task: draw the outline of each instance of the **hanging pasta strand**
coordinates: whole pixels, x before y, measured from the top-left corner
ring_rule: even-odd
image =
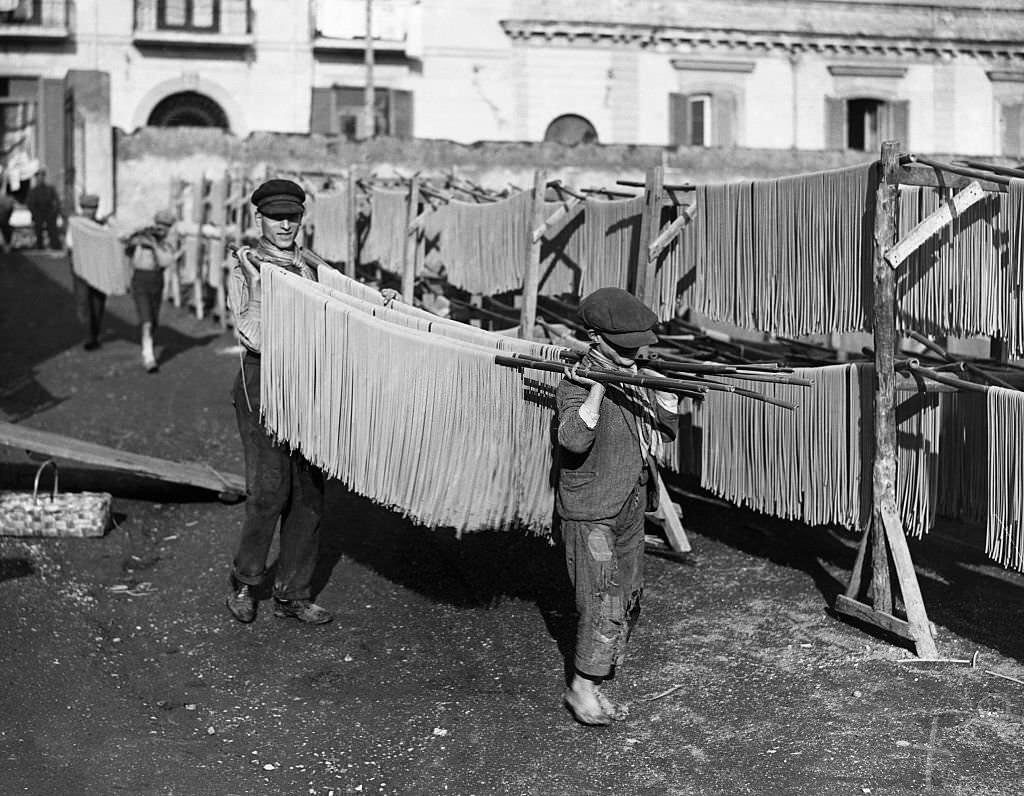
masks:
[[[1024,478],[1024,393],[999,387],[990,387],[987,394],[988,434],[988,507],[986,529],[986,553],[1002,565],[1020,571],[1024,571],[1024,494],[1021,489]]]
[[[554,495],[549,481],[551,404],[558,374],[524,376],[518,370],[494,367],[495,350],[516,350],[546,357],[557,356],[557,348],[473,329],[468,340],[452,334],[457,325],[402,304],[384,308],[377,293],[375,302],[271,268],[264,280],[264,379],[261,388],[267,426],[278,437],[357,492],[429,526],[452,526],[459,532],[489,528],[524,528],[538,534],[550,531]],[[321,268],[321,279],[366,295],[364,287],[338,273]]]

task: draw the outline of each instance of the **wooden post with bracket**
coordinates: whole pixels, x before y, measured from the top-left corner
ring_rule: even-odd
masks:
[[[653,293],[654,281],[654,270],[649,255],[650,246],[661,230],[661,215],[664,191],[664,168],[659,166],[648,169],[645,180],[644,201],[641,219],[636,270],[632,292],[644,303],[648,303]]]
[[[537,299],[540,277],[541,237],[534,235],[534,231],[545,223],[545,206],[546,178],[543,170],[535,170],[532,192],[532,207],[528,253],[528,258],[525,264],[519,330],[519,337],[530,340],[533,336],[537,310]]]
[[[404,238],[401,287],[403,303],[413,305],[416,276],[415,238],[407,233],[418,214],[420,193],[418,176],[412,176],[410,183],[406,210],[405,229],[407,234]]]
[[[859,547],[851,579],[845,594],[838,596],[834,608],[838,612],[884,629],[914,643],[919,658],[937,658],[937,651],[897,508],[895,493],[896,465],[895,366],[895,273],[885,256],[892,246],[895,234],[895,213],[898,197],[899,143],[890,141],[883,144],[881,152],[881,170],[876,200],[873,282],[874,290],[874,347],[875,355],[874,446],[871,520]],[[896,616],[891,577],[893,569],[904,605],[906,620]],[[872,553],[870,570],[864,572],[868,548]],[[870,605],[860,598],[866,590]]]

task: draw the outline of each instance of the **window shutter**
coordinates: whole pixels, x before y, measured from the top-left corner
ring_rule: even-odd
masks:
[[[712,96],[712,109],[711,144],[715,146],[729,147],[735,144],[737,105],[736,97],[731,93],[717,93]]]
[[[909,102],[905,100],[890,103],[891,113],[891,120],[889,140],[897,140],[905,150],[908,147],[909,125]]]
[[[1008,156],[1020,156],[1024,151],[1022,144],[1022,138],[1024,138],[1024,130],[1022,130],[1022,118],[1024,118],[1024,104],[1006,104],[1000,106],[1000,120],[1001,154]]]
[[[354,109],[361,110],[364,106],[365,89],[361,87],[351,87],[344,86],[340,87],[335,87],[334,91],[338,109]]]
[[[826,97],[825,120],[825,143],[826,149],[846,149],[848,144],[847,127],[847,105],[845,99],[830,97]]]
[[[688,146],[691,142],[689,132],[689,95],[678,93],[669,93],[669,143],[673,146]]]
[[[39,82],[39,107],[37,113],[37,128],[41,134],[41,150],[43,163],[51,175],[51,183],[59,186],[64,179],[65,165],[65,135],[71,134],[65,127],[66,116],[65,111],[66,89],[65,80],[58,78],[42,78]]]
[[[413,138],[413,92],[406,90],[393,90],[390,105],[390,134],[395,137],[402,138]]]
[[[329,87],[312,87],[311,119],[310,129],[311,133],[331,134],[337,132],[336,126],[337,122],[334,103],[334,90]]]

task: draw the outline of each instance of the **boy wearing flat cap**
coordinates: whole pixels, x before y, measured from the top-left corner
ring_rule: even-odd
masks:
[[[272,179],[259,186],[253,193],[254,219],[261,236],[255,246],[245,246],[237,250],[228,283],[228,307],[233,313],[236,335],[243,347],[241,369],[234,386],[233,399],[243,448],[248,496],[240,539],[234,556],[231,575],[232,590],[226,601],[233,618],[247,624],[256,617],[257,594],[266,577],[268,553],[280,519],[280,546],[273,593],[275,615],[314,625],[331,622],[332,614],[312,601],[311,582],[316,562],[323,497],[323,474],[300,454],[274,441],[260,420],[261,269],[281,268],[316,282],[318,266],[327,264],[317,255],[296,242],[305,208],[305,191],[292,180]]]
[[[600,688],[622,661],[629,634],[639,615],[643,584],[644,518],[649,506],[647,485],[660,437],[674,439],[678,421],[676,396],[658,391],[652,396],[644,388],[622,384],[604,384],[576,375],[579,367],[637,374],[636,360],[641,347],[658,342],[652,330],[658,320],[656,315],[633,295],[619,288],[601,288],[582,299],[578,312],[592,345],[578,366],[569,370],[557,388],[557,436],[559,444],[559,475],[556,493],[556,509],[561,521],[569,577],[574,587],[578,617],[573,678],[562,699],[576,720],[585,725],[606,725],[625,718],[628,711],[608,698]]]
[[[155,354],[154,340],[159,321],[160,310],[163,298],[166,267],[171,267],[184,252],[177,237],[171,233],[178,219],[171,210],[164,209],[155,213],[152,225],[137,230],[129,236],[125,247],[132,269],[130,287],[140,329],[142,363],[147,372],[154,373],[159,369]]]

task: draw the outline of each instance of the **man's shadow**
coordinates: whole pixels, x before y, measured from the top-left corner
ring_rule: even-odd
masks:
[[[535,603],[562,656],[571,662],[575,633],[575,613],[572,588],[567,575],[562,547],[546,538],[530,535],[522,529],[468,532],[459,539],[452,529],[431,529],[417,525],[395,513],[353,493],[338,481],[330,480],[326,483],[324,515],[320,537],[320,554],[313,580],[313,595],[323,590],[343,555],[367,567],[388,580],[439,602],[461,607],[492,607],[509,598]]]

